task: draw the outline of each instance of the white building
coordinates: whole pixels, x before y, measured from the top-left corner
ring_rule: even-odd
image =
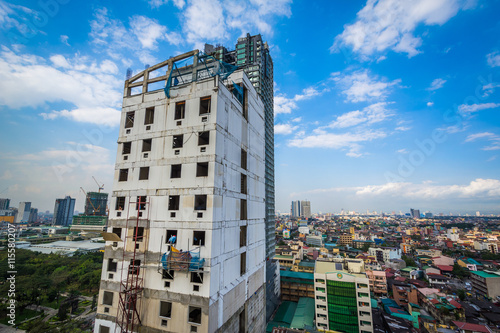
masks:
[[[376,248],[373,247],[369,248],[369,254],[370,256],[374,256],[377,260],[379,262],[387,262],[391,259],[401,259],[401,249],[399,248],[380,247]]]
[[[459,232],[458,228],[454,227],[447,229],[447,238],[452,241],[458,241],[459,239]]]
[[[264,106],[243,70],[237,70],[225,80],[222,64],[193,51],[150,67],[126,81],[114,183],[109,216],[109,229],[114,233],[105,235],[106,244],[95,328],[95,332],[110,332],[140,329],[145,332],[265,332],[265,199]],[[154,84],[166,79],[166,89],[148,92]],[[174,63],[193,58],[193,65],[177,68]],[[176,254],[175,249],[185,252]]]

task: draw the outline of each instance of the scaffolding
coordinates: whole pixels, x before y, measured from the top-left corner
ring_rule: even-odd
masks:
[[[180,251],[171,246],[171,250],[163,254],[161,258],[161,266],[164,270],[168,271],[172,270],[177,271],[203,272],[203,268],[205,264],[205,259],[200,258],[200,250],[199,248],[189,251]]]
[[[142,197],[137,197],[137,201],[133,202],[129,199],[129,206],[127,210],[126,231],[125,242],[123,248],[123,256],[119,297],[118,314],[116,318],[116,329],[121,333],[138,331],[141,324],[141,314],[140,316],[142,294],[144,282],[145,260],[145,252],[147,248],[147,243],[148,237],[144,237],[144,231],[149,229],[149,208],[148,210],[149,203]],[[130,211],[136,211],[136,216],[130,216]],[[129,235],[128,230],[133,227],[132,235]],[[132,247],[131,251],[126,250]],[[144,219],[145,212],[147,216]],[[129,265],[125,265],[128,261]]]
[[[176,86],[186,84],[207,78],[219,75],[221,80],[227,79],[229,75],[233,73],[238,67],[224,62],[204,53],[200,51],[199,52],[177,60],[172,62],[169,68],[168,78],[165,85],[164,91],[167,98],[170,98],[170,88]]]

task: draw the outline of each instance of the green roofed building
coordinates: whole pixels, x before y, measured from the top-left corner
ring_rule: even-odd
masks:
[[[338,262],[325,262],[317,261],[314,274],[316,321],[316,326],[318,330],[328,330],[339,331],[349,333],[364,333],[373,332],[373,325],[369,284],[369,280],[363,272],[356,273],[350,272],[344,267],[344,263]]]
[[[500,296],[500,272],[480,271],[471,271],[471,275],[470,277],[474,291],[476,291],[478,294],[493,298]]]

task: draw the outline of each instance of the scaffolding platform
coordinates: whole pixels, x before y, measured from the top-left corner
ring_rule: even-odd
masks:
[[[164,270],[168,271],[172,270],[177,271],[202,272],[205,264],[205,259],[200,258],[200,250],[198,249],[193,250],[189,251],[180,251],[172,247],[171,246],[171,250],[163,254],[161,258],[161,266]]]

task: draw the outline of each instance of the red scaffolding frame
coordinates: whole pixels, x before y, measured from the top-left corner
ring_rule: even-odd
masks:
[[[122,333],[139,331],[137,330],[141,325],[141,317],[140,312],[145,270],[145,252],[147,248],[147,243],[148,237],[144,236],[146,230],[149,230],[149,204],[146,199],[143,203],[143,197],[139,196],[136,201],[129,200],[129,205],[127,211],[126,230],[125,241],[123,247],[123,252],[118,312],[116,319],[117,325],[115,331]],[[133,245],[133,250],[129,252],[127,250],[131,241]],[[135,211],[137,214],[131,218],[129,212]],[[133,227],[132,235],[127,234],[130,227]],[[131,206],[135,204],[135,209]],[[145,219],[142,215],[146,215]]]

